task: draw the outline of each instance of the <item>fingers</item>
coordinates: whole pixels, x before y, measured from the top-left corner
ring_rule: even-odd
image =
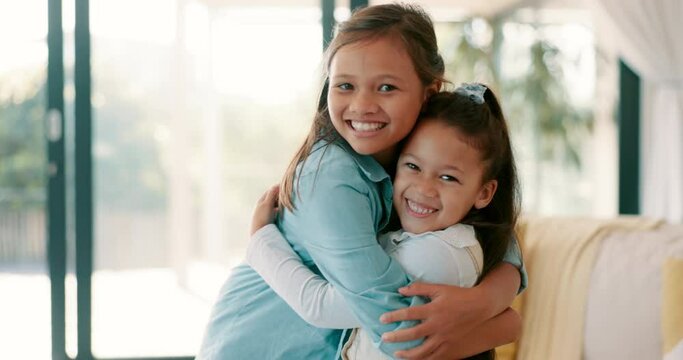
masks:
[[[382,340],[386,342],[401,342],[410,341],[426,337],[432,334],[431,328],[428,323],[422,323],[413,327],[397,330],[390,332],[384,333],[382,336]]]
[[[272,205],[277,208],[277,204],[279,192],[279,185],[274,185],[264,194],[265,198],[264,200],[267,204]]]
[[[381,322],[386,324],[400,321],[413,320],[425,320],[430,311],[431,304],[426,304],[424,305],[408,307],[397,310],[387,313],[383,314],[380,318]]]
[[[445,285],[434,284],[430,284],[426,283],[417,282],[411,284],[408,286],[399,289],[400,293],[405,296],[422,296],[430,298],[436,297]]]
[[[440,346],[440,342],[434,338],[427,338],[422,345],[416,347],[408,350],[404,350],[398,351],[394,354],[398,358],[411,360],[416,359],[426,359],[429,355],[429,359],[442,359],[433,356]]]
[[[437,346],[437,348],[427,357],[423,359],[426,360],[440,360],[450,358],[452,359],[456,357],[454,357],[449,353],[449,349],[447,345],[442,344]]]
[[[250,231],[250,235],[252,235],[261,228],[271,223],[273,223],[277,216],[279,209],[278,205],[279,185],[273,186],[260,197],[253,211]]]
[[[267,191],[262,194],[258,201],[259,205],[264,203],[270,206],[277,206],[277,202],[279,193],[279,185],[276,184],[268,189]]]

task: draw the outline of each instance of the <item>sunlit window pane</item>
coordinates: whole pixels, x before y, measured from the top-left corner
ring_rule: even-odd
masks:
[[[96,357],[180,356],[196,354],[210,309],[230,268],[243,258],[252,206],[260,193],[279,180],[311,122],[319,83],[319,67],[322,46],[319,4],[279,6],[249,6],[249,2],[91,0],[95,193],[95,272],[93,276],[93,351]]]
[[[446,63],[446,77],[456,86],[464,82],[484,82],[497,91],[510,128],[522,190],[522,211],[527,214],[552,215],[614,215],[613,185],[608,180],[614,177],[614,169],[605,166],[597,168],[598,160],[609,164],[616,148],[614,140],[615,127],[609,117],[595,115],[599,110],[595,95],[599,77],[606,76],[597,69],[597,44],[585,12],[574,10],[521,9],[504,16],[488,18],[462,14],[458,17],[436,19],[437,38]],[[600,142],[595,132],[600,131]]]
[[[45,179],[46,153],[43,126],[46,94],[45,89],[47,61],[47,2],[38,0],[16,1],[2,0],[0,4],[0,91],[0,303],[0,340],[0,359],[48,359],[50,355],[50,285],[46,264]]]

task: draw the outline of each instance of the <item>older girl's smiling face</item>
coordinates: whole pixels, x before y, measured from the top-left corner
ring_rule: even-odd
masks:
[[[398,161],[394,187],[394,205],[404,230],[413,233],[419,233],[444,229],[461,221],[473,207],[480,208],[487,206],[495,193],[497,185],[495,179],[482,183],[487,164],[482,161],[480,151],[469,145],[464,136],[457,128],[447,125],[440,120],[424,119],[418,123],[402,151]]]
[[[366,155],[371,155],[386,167],[392,163],[396,146],[413,128],[423,103],[429,93],[428,87],[424,86],[419,78],[412,61],[402,42],[394,36],[384,36],[376,39],[354,43],[341,47],[332,58],[329,69],[330,87],[328,98],[329,113],[334,127],[356,152]]]

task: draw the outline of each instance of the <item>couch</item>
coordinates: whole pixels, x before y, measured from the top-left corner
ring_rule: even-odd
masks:
[[[515,300],[514,307],[522,314],[523,324],[522,336],[517,343],[497,349],[498,359],[541,360],[594,360],[601,359],[639,360],[648,359],[683,360],[683,226],[646,218],[622,216],[614,219],[525,217],[520,220],[517,230],[529,276],[529,288]]]

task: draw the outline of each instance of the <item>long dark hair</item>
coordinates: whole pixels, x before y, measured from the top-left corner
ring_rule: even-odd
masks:
[[[327,97],[328,87],[327,72],[333,57],[340,48],[347,45],[363,41],[371,41],[384,36],[395,36],[401,39],[412,61],[417,74],[425,87],[437,82],[443,82],[444,66],[443,60],[439,54],[433,24],[429,16],[419,6],[404,4],[387,4],[363,8],[353,13],[350,19],[338,25],[336,35],[329,45],[324,55],[324,81],[313,123],[305,140],[291,161],[281,182],[279,197],[279,204],[290,210],[294,210],[293,197],[296,185],[296,170],[299,165],[305,162],[313,150],[313,145],[322,140],[325,144],[329,144],[338,139],[339,135],[332,124],[327,105]]]
[[[484,265],[481,278],[503,259],[512,238],[520,207],[520,195],[516,167],[509,137],[508,128],[499,103],[493,91],[481,84],[469,84],[453,92],[442,92],[434,95],[425,104],[420,121],[439,121],[454,127],[464,135],[468,144],[479,151],[486,167],[482,181],[482,185],[491,180],[497,180],[497,189],[490,203],[481,209],[472,208],[461,222],[473,226],[484,253]],[[483,93],[473,92],[467,88],[479,88]]]

